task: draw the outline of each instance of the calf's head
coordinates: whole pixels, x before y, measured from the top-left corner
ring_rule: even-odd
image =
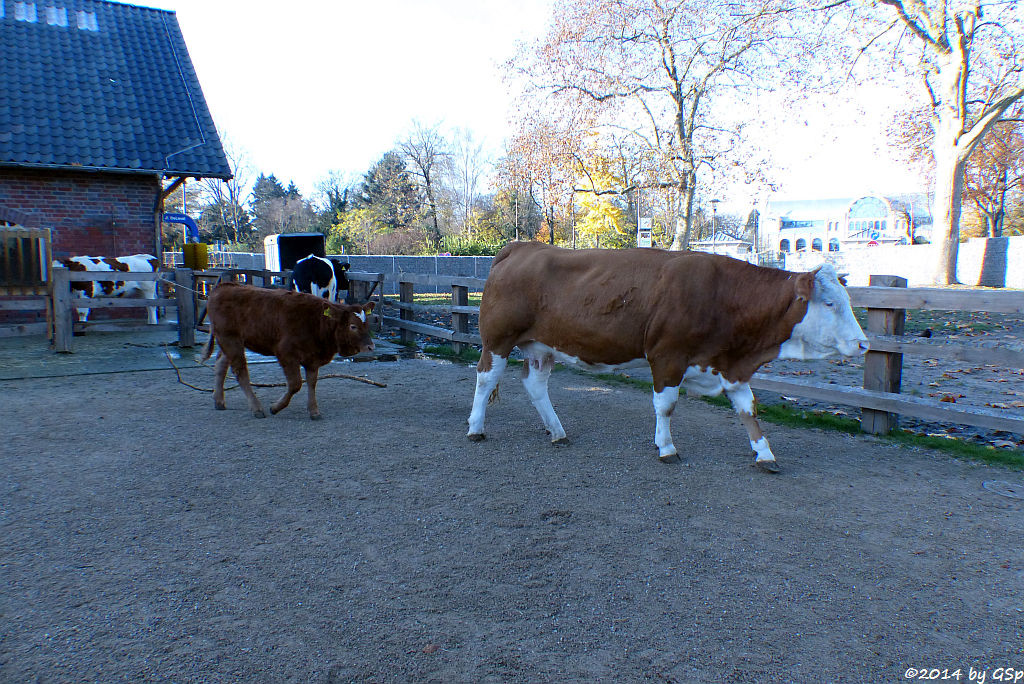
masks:
[[[324,316],[328,323],[332,327],[337,353],[343,356],[351,356],[356,354],[374,350],[374,344],[371,338],[367,319],[374,307],[374,302],[363,305],[341,305],[337,304],[329,305],[324,309]]]
[[[820,359],[836,354],[849,357],[863,355],[868,349],[867,339],[853,314],[848,293],[831,263],[826,264],[815,271],[798,276],[798,295],[807,298],[807,311],[803,318],[793,329],[791,336],[781,345],[779,359]]]

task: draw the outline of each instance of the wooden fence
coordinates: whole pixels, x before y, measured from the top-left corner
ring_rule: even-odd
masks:
[[[47,332],[52,315],[50,305],[51,229],[33,229],[5,225],[0,227],[0,299],[0,311],[45,311],[47,322],[25,323],[0,326],[0,337],[31,334],[39,334]]]
[[[871,346],[864,363],[864,387],[852,387],[799,380],[761,373],[755,374],[750,383],[751,388],[862,408],[862,429],[874,433],[886,433],[895,426],[897,415],[982,427],[1024,434],[1024,417],[988,408],[963,406],[899,393],[903,354],[943,360],[1024,368],[1024,349],[945,342],[902,336],[906,309],[1024,314],[1024,292],[905,288],[906,281],[888,276],[874,276],[870,287],[848,287],[853,307],[867,308],[867,335]],[[384,316],[383,323],[400,329],[403,342],[410,342],[419,334],[451,342],[457,351],[469,344],[480,344],[479,336],[469,332],[470,316],[479,314],[479,307],[468,306],[468,293],[482,291],[485,279],[413,274],[403,274],[394,278],[399,290],[398,317]],[[414,303],[415,285],[451,288],[451,304],[423,305]],[[444,328],[416,321],[415,316],[422,313],[451,313],[452,328]]]
[[[192,271],[188,269],[175,269],[172,273],[159,270],[152,273],[133,272],[129,274],[119,274],[124,280],[143,281],[171,280],[176,286],[174,299],[159,297],[155,299],[110,297],[97,297],[85,299],[72,297],[71,282],[108,281],[112,279],[112,271],[71,271],[64,267],[53,269],[52,281],[53,295],[53,343],[55,352],[73,352],[72,343],[74,333],[87,331],[178,330],[180,347],[192,347],[195,342],[195,309],[192,294]],[[134,320],[78,321],[77,310],[79,306],[92,310],[118,308],[137,308],[152,306],[177,309],[177,322],[151,324]]]

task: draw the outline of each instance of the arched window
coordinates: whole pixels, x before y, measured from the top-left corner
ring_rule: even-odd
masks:
[[[790,252],[790,242],[787,238],[780,241],[780,246],[779,248],[781,252],[788,253]]]
[[[840,250],[840,244],[838,240],[834,238],[829,241],[829,252],[836,252]]]
[[[802,238],[796,240],[796,252],[806,251],[806,240]]]
[[[822,240],[819,238],[814,238],[812,241],[812,251],[818,251],[818,252],[822,251]]]

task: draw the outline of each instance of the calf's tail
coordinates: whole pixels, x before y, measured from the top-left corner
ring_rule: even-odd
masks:
[[[211,357],[215,346],[215,337],[212,323],[211,322],[209,334],[209,337],[198,358],[198,363],[203,363]]]

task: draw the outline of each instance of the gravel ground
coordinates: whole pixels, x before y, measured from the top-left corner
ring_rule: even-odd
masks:
[[[464,438],[474,379],[473,368],[425,359],[334,364],[323,371],[364,375],[387,388],[332,378],[317,386],[324,421],[309,421],[302,394],[281,415],[252,419],[239,392],[228,392],[228,411],[214,411],[210,394],[180,384],[158,345],[98,349],[90,367],[84,339],[81,353],[44,379],[11,372],[0,383],[4,436],[0,481],[0,682],[176,682],[869,682],[902,681],[909,668],[986,671],[991,682],[998,667],[1024,670],[1024,548],[1021,544],[1023,474],[960,461],[930,451],[900,448],[874,438],[765,426],[784,471],[775,477],[753,470],[745,433],[731,412],[696,401],[683,401],[673,421],[682,464],[660,464],[652,443],[654,418],[648,393],[563,371],[552,376],[552,397],[573,444],[562,449],[550,446],[513,370],[506,372],[502,400],[488,412],[488,440],[477,445]],[[0,340],[0,367],[25,366],[27,354]],[[212,386],[212,369],[188,366],[181,377],[200,388]],[[253,365],[255,382],[280,382],[276,364]],[[266,402],[281,389],[256,389]]]

